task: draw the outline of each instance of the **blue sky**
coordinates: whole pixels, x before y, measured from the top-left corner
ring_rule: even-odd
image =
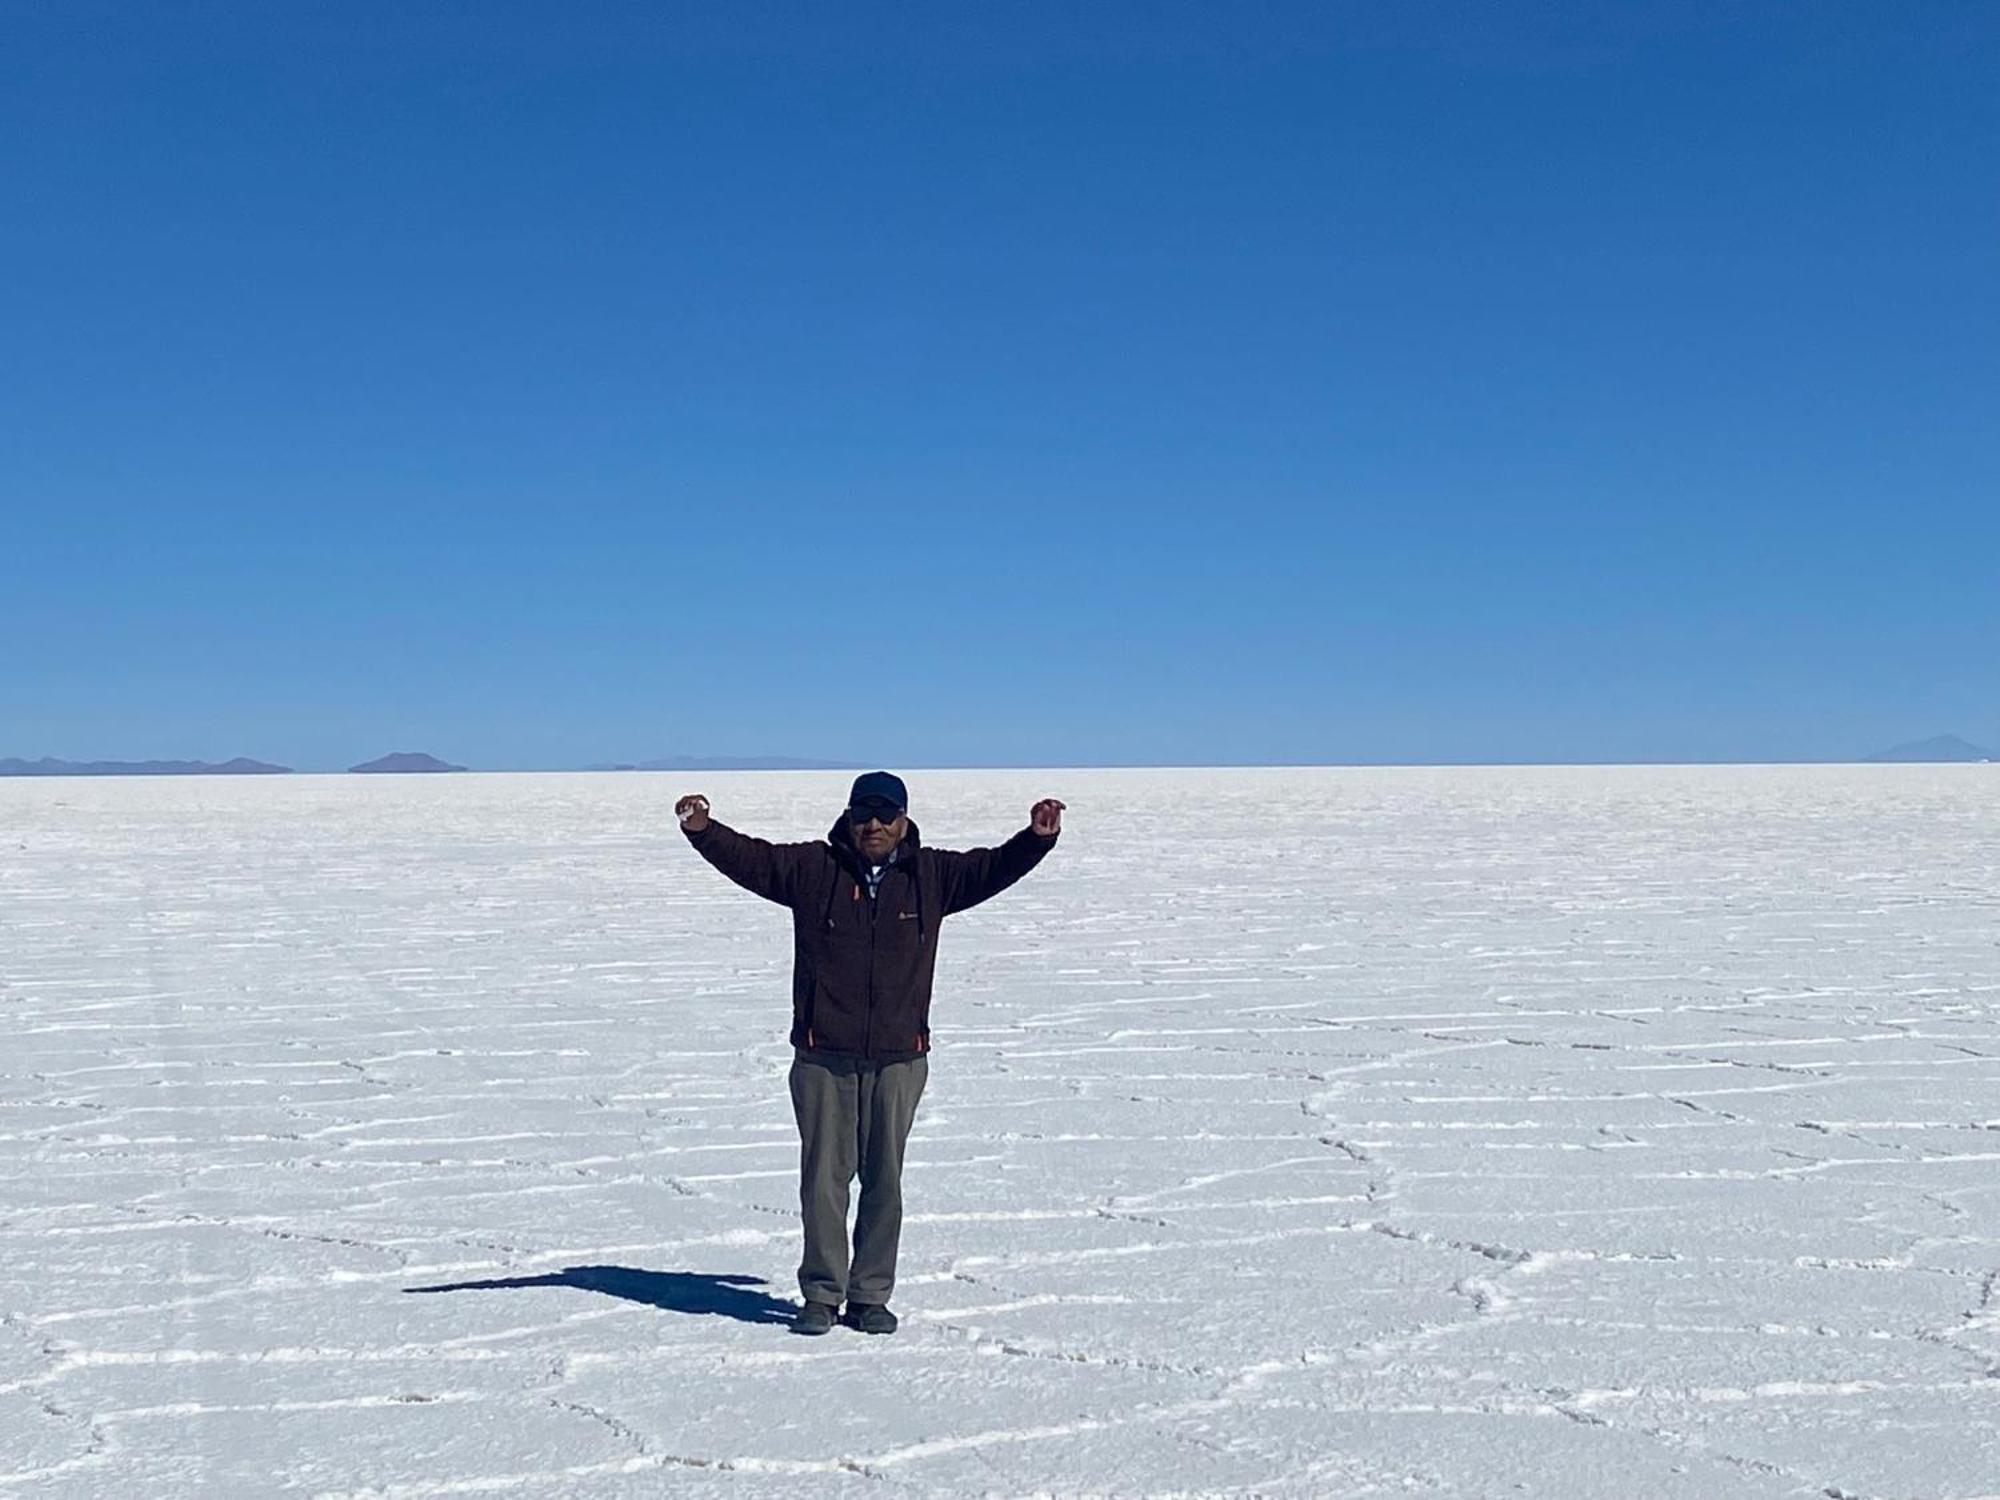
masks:
[[[2000,90],[2000,9],[1976,4],[1199,5],[129,4],[1,3],[0,428],[0,755],[262,757],[314,769],[410,747],[491,768],[689,754],[801,753],[893,765],[1848,757],[1942,730],[2000,744]]]

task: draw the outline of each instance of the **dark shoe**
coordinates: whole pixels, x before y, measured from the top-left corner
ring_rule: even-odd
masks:
[[[860,1303],[849,1301],[842,1320],[847,1326],[865,1334],[878,1335],[894,1334],[898,1327],[898,1318],[883,1304]]]
[[[832,1331],[837,1319],[837,1308],[833,1305],[808,1299],[794,1317],[790,1328],[793,1333],[812,1336],[823,1335]]]

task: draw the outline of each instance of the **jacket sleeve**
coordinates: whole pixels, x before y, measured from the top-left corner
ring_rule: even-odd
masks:
[[[942,876],[943,914],[947,915],[971,908],[1008,888],[1035,867],[1057,843],[1060,834],[1045,837],[1026,827],[997,848],[982,848],[965,851],[934,850]]]
[[[814,846],[810,844],[776,844],[738,832],[711,818],[705,828],[698,833],[682,830],[697,853],[736,884],[761,897],[788,907],[794,904],[804,853]]]

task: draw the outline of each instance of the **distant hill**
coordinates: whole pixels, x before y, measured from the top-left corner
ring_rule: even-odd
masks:
[[[371,761],[350,767],[350,772],[369,774],[394,773],[433,773],[466,771],[468,767],[448,763],[422,752],[395,752]]]
[[[822,759],[775,756],[719,757],[678,756],[633,763],[602,763],[583,767],[589,771],[782,770],[868,769],[861,764]]]
[[[168,760],[71,762],[45,757],[32,762],[16,758],[0,758],[0,776],[239,775],[290,774],[292,768],[239,757],[220,763]]]
[[[2000,753],[1974,745],[1954,735],[1944,735],[1901,745],[1868,757],[1867,761],[1875,763],[1952,763],[2000,761]]]

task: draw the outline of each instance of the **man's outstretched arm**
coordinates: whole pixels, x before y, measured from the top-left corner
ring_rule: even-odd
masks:
[[[710,817],[708,800],[697,793],[679,798],[675,811],[687,840],[701,856],[736,884],[767,900],[791,907],[797,882],[801,845],[777,845],[736,831]]]
[[[1030,824],[999,847],[961,851],[936,851],[944,877],[944,915],[966,910],[1005,890],[1034,868],[1054,846],[1060,834],[1064,803],[1052,798],[1038,801],[1030,813]]]

